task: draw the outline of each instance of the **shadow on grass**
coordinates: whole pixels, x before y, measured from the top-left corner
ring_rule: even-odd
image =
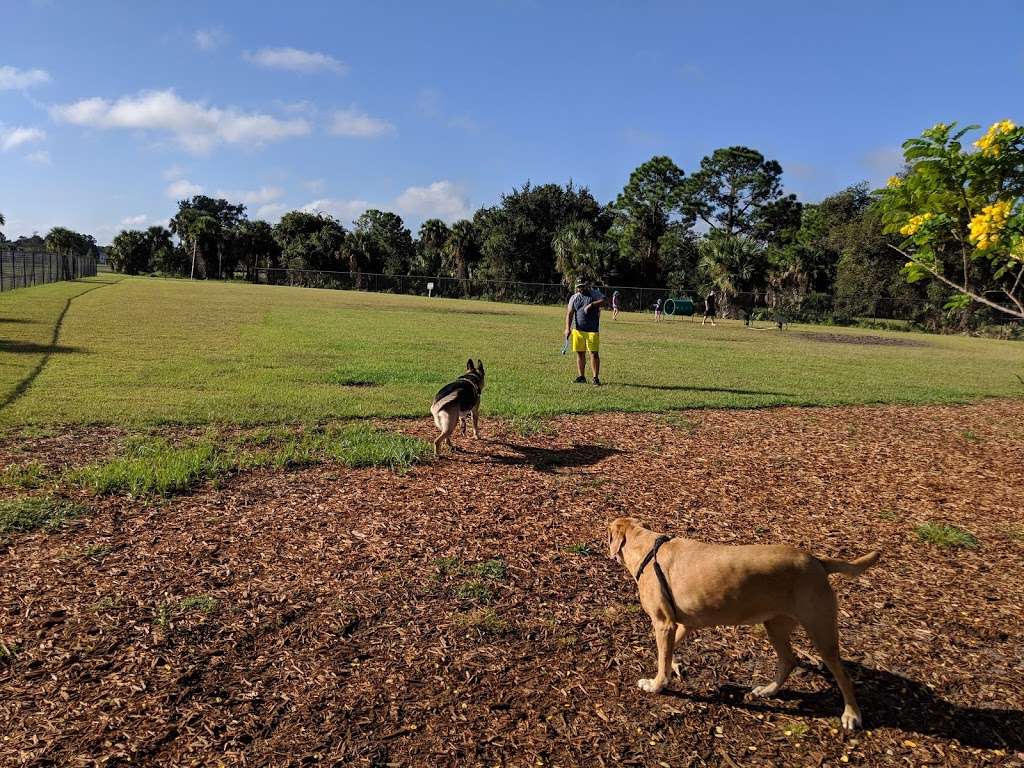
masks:
[[[948,740],[956,740],[965,746],[988,749],[1024,750],[1024,711],[981,707],[961,707],[938,696],[924,684],[907,677],[844,660],[844,664],[855,685],[866,728],[892,728]],[[802,668],[827,678],[831,685],[821,692],[804,692],[784,689],[772,698],[746,700],[748,688],[732,684],[722,685],[714,696],[667,690],[668,695],[696,702],[726,704],[750,711],[837,718],[843,707],[842,698],[831,677],[817,666],[801,663]],[[778,701],[791,702],[787,707]]]
[[[85,351],[81,348],[56,345],[50,345],[24,341],[0,339],[0,353],[29,354],[79,353]]]
[[[42,356],[37,365],[0,400],[0,412],[21,398],[46,366],[53,354],[71,348],[60,348],[57,343],[65,317],[73,301],[90,292],[108,285],[116,284],[118,281],[96,283],[89,280],[89,288],[65,300],[64,305],[53,326],[49,345],[38,345]]]
[[[514,451],[520,455],[512,456],[504,455],[492,457],[494,463],[512,466],[528,466],[539,471],[551,472],[563,467],[570,468],[588,466],[592,465],[607,457],[622,452],[615,448],[599,445],[578,445],[570,448],[556,449],[539,448],[504,442],[499,444]]]
[[[0,317],[0,324],[34,324],[38,321],[22,318],[18,318]]]
[[[763,395],[785,397],[795,397],[796,395],[789,393],[761,390],[751,390],[731,388],[715,387],[707,387],[684,385],[626,384],[620,384],[617,386],[632,388],[665,391],[715,392],[720,393],[747,395]]]

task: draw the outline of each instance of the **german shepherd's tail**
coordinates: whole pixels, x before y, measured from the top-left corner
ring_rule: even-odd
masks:
[[[433,416],[435,424],[442,433],[447,433],[451,420],[451,415],[447,412],[448,406],[458,400],[459,396],[459,391],[457,390],[435,401],[431,407],[431,412]]]
[[[828,574],[837,574],[846,577],[855,578],[859,576],[875,564],[880,559],[880,552],[873,551],[850,562],[824,557],[816,557]]]

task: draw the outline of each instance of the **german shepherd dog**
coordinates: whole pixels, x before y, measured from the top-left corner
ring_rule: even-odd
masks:
[[[472,415],[473,437],[479,440],[478,425],[478,416],[481,393],[484,387],[485,373],[483,363],[478,359],[475,365],[469,358],[465,373],[454,381],[444,386],[435,396],[431,410],[435,424],[441,433],[434,441],[434,455],[438,455],[441,444],[445,440],[452,451],[456,450],[451,440],[457,423],[461,423],[462,436],[466,434],[466,415]]]

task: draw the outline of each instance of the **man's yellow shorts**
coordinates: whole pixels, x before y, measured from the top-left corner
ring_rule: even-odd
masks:
[[[572,348],[574,352],[582,352],[586,351],[595,352],[599,352],[599,332],[581,332],[574,329],[572,332]]]

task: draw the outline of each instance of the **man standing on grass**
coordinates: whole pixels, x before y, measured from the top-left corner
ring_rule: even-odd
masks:
[[[577,357],[578,376],[574,383],[586,383],[585,370],[585,358],[586,352],[590,353],[594,385],[600,386],[599,327],[600,311],[606,299],[600,291],[591,287],[585,278],[577,278],[575,285],[575,292],[568,302],[564,334],[567,341],[572,334],[572,347]]]

